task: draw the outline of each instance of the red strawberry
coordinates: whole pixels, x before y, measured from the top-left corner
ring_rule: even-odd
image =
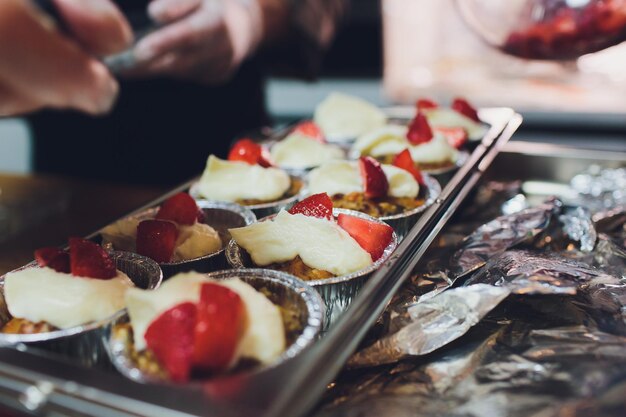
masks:
[[[116,266],[114,262],[102,247],[95,243],[81,238],[69,238],[69,244],[70,268],[72,275],[91,278],[106,279],[114,278],[117,274]]]
[[[175,248],[175,244],[178,236],[178,230],[175,224],[169,221],[157,220],[145,220],[140,222],[137,228],[136,249],[139,254],[146,256],[159,263],[165,263],[170,261]]]
[[[325,193],[320,193],[312,195],[297,203],[287,211],[291,214],[301,214],[313,217],[331,219],[332,215],[333,203],[329,196]]]
[[[186,302],[177,305],[164,312],[151,322],[144,335],[147,346],[167,371],[172,381],[184,382],[189,380],[194,349],[194,329],[196,321],[197,311],[196,305],[190,302]]]
[[[393,229],[388,225],[379,223],[349,215],[343,214],[339,214],[337,221],[338,225],[346,231],[351,237],[355,239],[360,246],[369,253],[374,261],[381,257],[385,249],[391,241],[393,233]]]
[[[365,195],[369,198],[377,198],[386,196],[389,188],[389,184],[386,176],[379,162],[371,157],[361,157],[359,160],[360,173],[364,184]]]
[[[219,372],[227,369],[232,360],[243,333],[246,320],[246,314],[243,302],[237,293],[224,286],[212,283],[206,283],[201,286],[200,300],[197,309],[197,318],[194,331],[193,365],[203,370]]]
[[[324,135],[319,126],[312,121],[303,121],[296,126],[293,131],[294,133],[298,133],[308,137],[322,143],[326,143]]]
[[[451,106],[452,109],[465,116],[477,122],[480,122],[476,109],[468,103],[469,102],[462,98],[455,98]]]
[[[258,164],[264,167],[272,166],[268,152],[259,144],[247,138],[245,138],[236,142],[229,152],[228,160],[233,161],[244,161],[251,165]]]
[[[456,127],[447,128],[445,127],[435,127],[433,131],[443,134],[446,138],[451,146],[456,147],[454,148],[459,149],[467,142],[468,138],[467,133],[464,128]]]
[[[70,273],[70,260],[69,253],[56,247],[47,247],[38,249],[34,253],[36,262],[42,267],[49,267],[58,272],[65,273]]]
[[[196,221],[199,223],[204,223],[206,219],[205,213],[202,209],[198,209],[198,211],[196,217]]]
[[[410,152],[407,148],[394,157],[392,164],[397,167],[405,170],[412,174],[415,179],[420,185],[424,185],[423,177],[420,171],[412,159]]]
[[[167,220],[180,224],[187,225],[191,225],[195,223],[197,219],[199,210],[195,201],[189,194],[181,192],[167,199],[160,207],[155,217],[156,219]]]
[[[418,112],[421,112],[422,110],[426,110],[438,108],[438,104],[434,101],[429,99],[419,99],[416,104],[416,105]]]
[[[417,145],[429,142],[433,137],[433,133],[427,120],[426,116],[423,113],[419,112],[409,125],[407,134],[407,138],[412,144]]]

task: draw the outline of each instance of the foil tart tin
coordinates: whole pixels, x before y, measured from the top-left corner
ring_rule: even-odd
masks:
[[[400,241],[404,238],[416,223],[421,216],[423,212],[427,210],[439,197],[441,193],[441,186],[436,178],[428,174],[423,174],[423,179],[426,187],[426,196],[424,204],[414,209],[407,212],[389,216],[383,216],[378,218],[393,227]]]
[[[195,271],[204,273],[224,269],[227,265],[225,254],[225,248],[230,239],[229,228],[242,227],[250,224],[256,222],[256,217],[250,209],[233,203],[200,200],[196,202],[198,206],[204,213],[205,218],[204,223],[214,228],[219,234],[222,241],[222,249],[216,252],[203,256],[182,261],[163,263],[159,264],[163,272],[164,280],[180,272]],[[159,208],[152,208],[131,216],[142,220],[154,218]],[[106,240],[104,234],[102,239]]]
[[[205,274],[209,278],[220,280],[221,279],[238,278],[252,286],[256,289],[264,292],[273,303],[288,311],[292,312],[296,327],[288,331],[287,337],[288,347],[274,363],[244,371],[241,373],[256,373],[278,365],[294,357],[317,340],[323,323],[324,315],[324,304],[319,294],[311,287],[299,279],[285,272],[262,269],[244,269],[240,270],[226,270]],[[111,330],[113,325],[128,322],[128,315],[124,314],[108,327],[103,339],[105,348],[114,367],[124,376],[135,381],[143,383],[170,383],[161,376],[146,373],[139,369],[130,357],[129,350],[129,340],[125,338],[116,338]]]
[[[125,310],[120,310],[110,317],[71,328],[36,334],[8,334],[0,333],[0,346],[15,346],[19,348],[23,345],[69,356],[74,361],[86,366],[104,366],[108,364],[107,356],[101,344],[101,338],[106,332],[107,325],[125,315]],[[161,269],[155,261],[143,256],[129,252],[114,251],[109,254],[116,264],[116,268],[125,273],[132,280],[136,287],[146,289],[155,289],[159,287],[163,277]],[[4,298],[4,275],[0,280],[0,327],[4,325],[11,317]],[[34,261],[12,272],[15,272],[30,268],[40,268]]]
[[[241,206],[250,210],[255,214],[256,218],[262,218],[277,213],[284,208],[289,207],[306,196],[307,192],[307,184],[304,176],[291,173],[290,176],[292,182],[297,181],[301,183],[301,186],[299,192],[289,197],[276,201],[251,205]],[[213,200],[209,200],[202,196],[199,191],[199,182],[194,182],[189,189],[189,194],[199,203],[202,201],[207,201],[216,202]]]
[[[366,281],[381,265],[387,261],[399,243],[398,235],[394,232],[390,243],[384,251],[382,256],[368,267],[350,274],[325,279],[304,281],[310,286],[316,289],[321,296],[326,307],[325,330],[331,326],[343,312],[347,310],[351,302],[355,298]],[[254,267],[250,256],[232,239],[226,248],[226,256],[229,263],[235,269],[250,268]],[[379,223],[386,223],[381,220],[357,211],[335,208],[332,215],[346,214]],[[270,220],[272,216],[261,219],[260,221]]]

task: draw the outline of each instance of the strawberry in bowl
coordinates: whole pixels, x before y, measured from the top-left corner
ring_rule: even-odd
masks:
[[[82,238],[70,238],[68,250],[50,247],[35,250],[35,262],[8,273],[0,278],[0,295],[2,299],[0,310],[0,344],[9,345],[18,343],[45,344],[62,353],[71,353],[83,363],[92,363],[99,358],[97,352],[87,352],[74,349],[90,337],[100,338],[100,333],[107,324],[123,314],[125,293],[132,288],[155,289],[161,284],[162,272],[156,263],[142,256],[124,252],[107,252],[98,244]]]
[[[369,275],[385,262],[396,247],[398,238],[392,228],[384,222],[359,212],[334,208],[328,194],[320,193],[309,197],[293,206],[288,212],[284,210],[253,225],[230,230],[232,239],[227,248],[227,259],[233,268],[260,267],[287,272],[305,281],[319,291],[327,306],[327,317],[329,322],[346,308],[353,296],[345,296],[343,290],[354,296]]]
[[[400,237],[404,236],[416,221],[420,214],[435,201],[440,192],[438,181],[427,174],[422,174],[414,163],[408,150],[404,150],[394,158],[392,165],[382,164],[371,157],[360,157],[358,161],[331,161],[311,171],[308,177],[309,193],[327,193],[332,200],[334,207],[358,211],[387,222],[393,227]]]
[[[166,277],[185,270],[197,270],[203,272],[218,269],[224,266],[224,247],[230,238],[227,228],[249,224],[256,220],[254,214],[242,207],[232,204],[224,203],[196,202],[188,193],[178,193],[168,198],[157,208],[147,210],[120,220],[102,229],[100,233],[105,246],[111,246],[115,249],[134,252],[152,259],[160,264]]]
[[[107,350],[112,363],[123,375],[141,382],[155,382],[190,383],[199,382],[215,376],[250,371],[273,364],[294,356],[314,340],[321,326],[322,314],[322,301],[315,291],[293,277],[277,271],[246,270],[242,271],[222,271],[205,275],[193,272],[178,274],[163,284],[159,290],[149,292],[138,290],[129,291],[125,297],[129,316],[122,317],[112,326],[106,341]]]

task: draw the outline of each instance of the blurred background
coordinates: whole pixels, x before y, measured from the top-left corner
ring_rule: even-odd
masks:
[[[360,96],[378,105],[411,104],[419,97],[429,97],[445,102],[458,95],[465,96],[478,106],[512,106],[525,116],[524,126],[515,139],[560,143],[587,148],[626,150],[626,43],[567,62],[531,61],[509,56],[487,45],[464,23],[453,0],[353,0],[350,15],[326,56],[318,79],[310,82],[274,74],[267,82],[267,106],[276,124],[310,116],[316,104],[330,92],[338,90]],[[0,172],[27,173],[31,171],[31,146],[28,126],[22,119],[0,119]]]

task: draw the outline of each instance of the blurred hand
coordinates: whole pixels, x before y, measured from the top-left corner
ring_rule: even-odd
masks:
[[[12,115],[35,110],[43,107],[72,108],[95,114],[109,111],[118,93],[118,85],[106,68],[93,56],[115,52],[127,46],[132,41],[132,33],[128,24],[116,7],[108,0],[54,0],[75,40],[71,40],[57,31],[53,23],[27,0],[0,0],[0,116]]]
[[[192,80],[203,83],[212,84],[223,82],[229,79],[244,59],[255,50],[262,37],[263,31],[263,20],[260,9],[255,0],[153,0],[149,7],[149,13],[153,19],[165,26],[141,40],[136,46],[135,56],[140,64],[128,75],[133,76],[167,76]]]

